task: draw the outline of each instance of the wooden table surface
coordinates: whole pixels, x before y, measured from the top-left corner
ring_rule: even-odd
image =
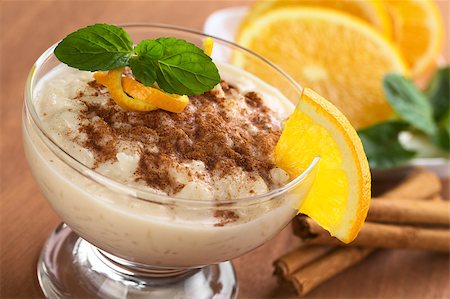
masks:
[[[75,29],[93,23],[159,22],[185,26],[201,30],[205,18],[213,11],[224,7],[242,5],[243,1],[113,1],[10,1],[0,0],[0,62],[1,78],[0,82],[1,100],[1,153],[0,248],[0,298],[38,298],[42,296],[36,277],[36,263],[41,247],[52,230],[60,221],[40,193],[29,172],[22,148],[21,131],[21,113],[24,85],[28,71],[38,56],[50,45]],[[416,251],[398,251],[386,250],[377,253],[357,266],[332,279],[309,294],[307,298],[450,298],[449,255]],[[287,228],[274,239],[253,252],[234,261],[239,279],[240,287],[239,298],[256,298],[293,297],[294,293],[287,287],[278,285],[272,274],[271,261],[300,243]],[[449,2],[440,0],[439,4],[446,17],[448,34]]]

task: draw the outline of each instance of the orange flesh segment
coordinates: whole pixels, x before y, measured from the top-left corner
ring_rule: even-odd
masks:
[[[133,79],[125,76],[122,80],[122,85],[125,92],[134,98],[137,98],[147,102],[161,109],[171,112],[178,113],[182,112],[189,102],[189,98],[185,95],[179,95],[166,93],[156,88],[148,87],[137,81]]]

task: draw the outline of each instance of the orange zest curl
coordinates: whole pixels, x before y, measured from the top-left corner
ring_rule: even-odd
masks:
[[[153,87],[148,87],[137,81],[128,77],[123,77],[124,67],[120,67],[106,72],[98,72],[94,73],[94,79],[99,83],[107,87],[112,99],[123,109],[129,111],[144,112],[161,109],[171,112],[178,113],[182,112],[189,102],[189,98],[185,95],[170,94]]]

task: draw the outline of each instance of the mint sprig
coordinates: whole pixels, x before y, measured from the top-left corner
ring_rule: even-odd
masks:
[[[450,67],[446,67],[438,70],[438,71],[427,88],[426,93],[432,106],[434,119],[437,124],[438,130],[432,137],[433,143],[448,152],[450,152]]]
[[[426,93],[430,101],[433,108],[434,116],[435,120],[439,121],[445,118],[449,111],[450,107],[450,68],[448,65],[447,67],[439,69],[427,88]]]
[[[399,74],[389,74],[384,77],[383,84],[385,94],[387,99],[391,106],[397,114],[399,118],[403,120],[419,130],[429,135],[433,135],[437,129],[436,125],[433,119],[433,110],[430,102],[424,94],[418,90],[418,88],[409,80]]]
[[[89,71],[110,70],[119,67],[129,66],[137,80],[148,86],[156,82],[160,88],[169,93],[183,94],[187,96],[201,94],[212,89],[221,79],[217,68],[210,57],[195,45],[184,40],[171,37],[165,37],[152,40],[144,40],[135,46],[125,30],[117,26],[106,24],[96,24],[78,30],[70,34],[59,43],[54,52],[55,56],[62,62],[77,69]]]
[[[221,80],[217,69],[209,56],[205,54],[203,50],[192,44],[179,39],[170,38],[159,38],[155,40],[163,46],[163,55],[155,61],[158,85],[165,90],[169,92],[176,93],[176,91],[183,91],[182,94],[200,94],[207,90],[209,90],[217,84]]]
[[[127,32],[120,28],[112,25],[104,24],[96,24],[78,30],[70,34],[59,43],[54,51],[55,56],[62,62],[77,69],[89,71],[108,70],[119,67],[127,66],[130,58],[133,54],[133,44]]]
[[[431,144],[432,143],[444,153],[450,156],[450,86],[450,70],[448,66],[437,71],[425,93],[420,91],[411,81],[399,74],[387,74],[382,82],[386,98],[395,112],[395,118],[357,131],[363,143],[371,168],[389,168],[404,164],[417,154],[413,151],[405,149],[399,141],[399,133],[407,131],[416,136],[420,136]]]

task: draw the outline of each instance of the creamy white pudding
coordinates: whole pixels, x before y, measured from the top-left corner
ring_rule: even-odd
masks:
[[[272,99],[276,96],[267,93],[263,96],[273,104],[270,110],[263,101],[263,97],[256,93],[242,82],[235,88],[224,81],[206,94],[191,97],[191,102],[182,113],[176,114],[161,110],[144,113],[125,111],[116,105],[105,88],[93,81],[92,74],[61,65],[44,79],[36,90],[35,103],[37,111],[45,129],[56,143],[79,161],[102,174],[125,184],[143,187],[162,194],[191,199],[227,200],[263,194],[270,190],[285,185],[289,180],[289,175],[273,164],[272,152],[281,132],[282,122],[289,114],[290,107]]]
[[[135,138],[115,140],[113,153],[94,150],[99,147],[107,150],[112,138],[107,134],[88,134],[86,128],[102,119],[101,112],[108,108],[109,96],[96,86],[87,84],[92,80],[92,73],[76,70],[60,65],[40,80],[33,94],[33,103],[40,121],[40,130],[27,114],[24,120],[24,145],[31,169],[42,191],[62,220],[83,238],[101,249],[128,260],[154,266],[175,267],[195,267],[231,259],[255,248],[270,238],[289,222],[295,214],[297,202],[308,189],[308,183],[292,192],[273,194],[267,192],[288,183],[289,178],[285,172],[266,161],[260,170],[253,162],[247,171],[244,166],[231,163],[222,168],[213,167],[201,157],[188,161],[180,160],[163,164],[164,174],[171,178],[162,186],[158,186],[159,179],[153,181],[142,173],[141,166],[144,152],[157,154],[164,150],[157,141],[162,138],[158,130],[154,140],[136,142]],[[225,108],[221,112],[230,123],[238,119],[236,131],[254,136],[266,129],[281,132],[282,121],[292,112],[293,105],[278,91],[248,73],[228,65],[219,64],[222,79],[238,88],[231,88],[226,82],[209,93],[221,98]],[[268,118],[264,121],[256,119],[254,123],[244,121],[255,111],[249,91],[257,91],[259,104],[264,106]],[[201,99],[191,98],[190,109],[202,107]],[[116,128],[128,125],[123,119],[108,123]],[[91,115],[86,115],[86,102],[96,107],[88,111]],[[254,148],[243,148],[260,154],[257,143]],[[258,122],[271,128],[257,127]],[[165,126],[170,126],[172,119],[167,119]],[[223,147],[235,145],[218,143]],[[136,121],[143,121],[138,116]]]

